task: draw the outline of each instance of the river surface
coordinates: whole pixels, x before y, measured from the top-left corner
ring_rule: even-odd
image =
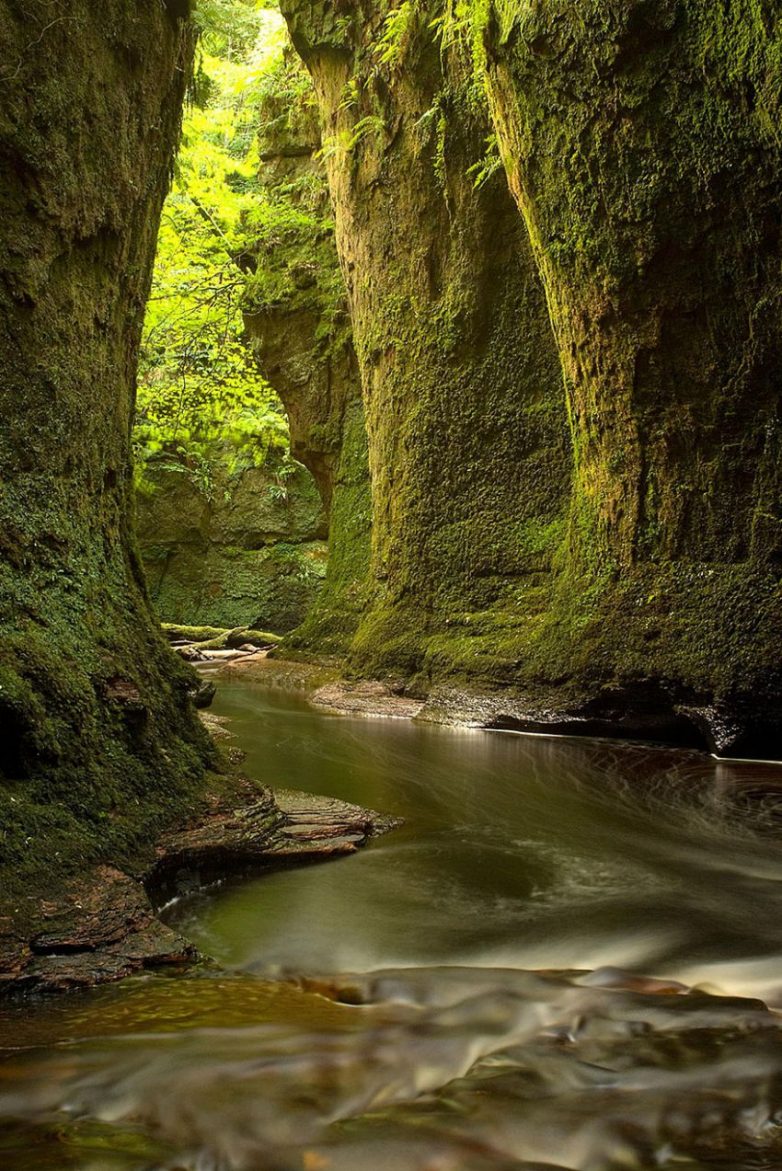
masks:
[[[404,826],[348,859],[231,883],[171,905],[166,917],[221,966],[189,975],[158,975],[0,1013],[0,1167],[8,1171],[499,1171],[512,1168],[618,1171],[635,1168],[746,1171],[782,1169],[782,891],[782,770],[645,747],[421,726],[403,720],[335,717],[317,712],[299,695],[243,682],[222,684],[216,704],[247,754],[246,771],[274,785],[336,796],[405,818]]]

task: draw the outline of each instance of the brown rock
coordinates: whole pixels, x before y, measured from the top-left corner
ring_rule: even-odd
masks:
[[[0,995],[15,992],[55,992],[118,980],[139,970],[203,960],[192,944],[164,924],[155,912],[172,894],[193,890],[227,874],[258,872],[294,862],[317,861],[355,852],[374,835],[389,831],[398,821],[335,799],[285,792],[278,795],[249,781],[242,781],[245,804],[231,809],[216,795],[209,811],[185,827],[161,837],[153,863],[135,877],[109,865],[97,866],[59,893],[24,908],[25,931],[10,914],[0,918]]]

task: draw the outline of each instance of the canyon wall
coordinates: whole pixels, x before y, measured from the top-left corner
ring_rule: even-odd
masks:
[[[0,155],[2,162],[0,233],[0,728],[0,865],[6,895],[34,867],[80,864],[110,852],[118,858],[191,799],[212,751],[189,703],[196,677],[171,654],[154,625],[130,523],[132,488],[130,437],[139,338],[150,280],[160,210],[167,188],[193,46],[186,5],[179,3],[75,0],[55,19],[50,5],[36,0],[1,0],[0,5]]]
[[[334,239],[334,223],[321,152],[321,136],[314,90],[309,76],[289,45],[258,106],[260,167],[259,178],[268,212],[266,230],[259,230],[254,253],[243,260],[249,271],[244,313],[247,332],[261,372],[281,397],[289,420],[292,455],[311,471],[320,491],[328,522],[328,560],[325,579],[304,620],[286,641],[287,654],[345,656],[366,600],[371,512],[366,432],[360,382],[345,291]]]
[[[467,676],[511,680],[521,633],[546,600],[553,551],[561,539],[569,471],[566,417],[559,366],[542,287],[525,230],[501,172],[488,173],[476,188],[491,130],[486,105],[474,87],[469,58],[432,26],[437,10],[403,5],[404,24],[389,37],[388,11],[366,4],[344,6],[288,0],[282,5],[295,46],[313,76],[321,114],[321,132],[336,222],[337,245],[348,294],[366,412],[372,491],[371,588],[350,655],[351,669],[362,674],[391,676],[426,688],[432,679]]]
[[[495,718],[512,726],[656,735],[736,753],[776,754],[782,719],[779,454],[780,442],[780,30],[772,5],[734,0],[715,6],[700,0],[465,5],[455,9],[410,1],[395,7],[283,0],[293,42],[315,80],[342,267],[347,286],[366,411],[373,496],[371,591],[348,661],[353,673],[392,678],[411,691],[476,685],[493,692]]]
[[[326,522],[321,499],[311,475],[301,464],[269,458],[261,467],[218,468],[208,494],[181,469],[149,461],[145,470],[144,490],[136,495],[138,542],[150,596],[159,619],[166,623],[230,628],[243,626],[282,634],[300,625],[314,605],[323,581],[327,564]]]
[[[688,715],[717,749],[777,755],[782,711],[782,635],[780,483],[782,344],[780,245],[782,32],[774,4],[685,0],[562,3],[548,0],[531,6],[490,5],[482,33],[494,123],[514,195],[526,222],[542,275],[567,385],[575,458],[566,550],[539,656],[575,681],[582,695],[618,705],[646,702]]]

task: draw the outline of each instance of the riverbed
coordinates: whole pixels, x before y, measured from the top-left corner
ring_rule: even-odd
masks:
[[[444,728],[399,719],[333,716],[313,708],[299,693],[242,682],[222,682],[214,710],[228,719],[249,773],[272,785],[338,797],[403,818],[405,825],[346,860],[233,881],[172,901],[163,915],[216,963],[192,973],[148,976],[112,988],[4,1009],[0,1014],[0,1166],[15,1171],[459,1171],[552,1167],[588,1171],[632,1168],[757,1170],[782,1167],[782,851],[782,769],[645,746]]]

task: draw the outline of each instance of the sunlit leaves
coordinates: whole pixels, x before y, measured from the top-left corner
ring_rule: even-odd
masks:
[[[194,104],[187,111],[174,185],[163,212],[153,286],[146,315],[134,438],[140,466],[153,457],[183,469],[207,492],[213,463],[239,459],[261,463],[270,450],[288,450],[287,422],[276,394],[261,378],[243,336],[241,305],[246,283],[242,260],[252,247],[264,201],[256,180],[258,165],[256,114],[257,92],[265,71],[273,71],[281,50],[282,18],[255,3],[215,2],[198,6],[204,31],[200,67],[205,79],[202,105]]]

